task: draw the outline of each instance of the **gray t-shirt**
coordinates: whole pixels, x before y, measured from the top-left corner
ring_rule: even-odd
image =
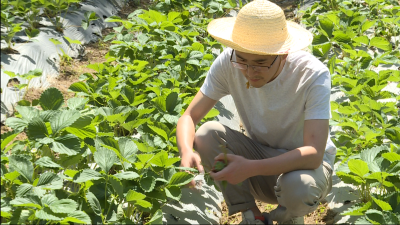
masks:
[[[205,95],[215,100],[218,100],[225,96],[230,94],[233,99],[244,127],[249,137],[254,140],[260,143],[274,148],[290,150],[303,146],[303,134],[304,120],[319,119],[330,119],[330,100],[331,84],[330,73],[327,67],[311,54],[305,51],[301,51],[289,54],[285,64],[280,74],[272,81],[259,88],[251,88],[247,89],[246,84],[247,80],[239,70],[233,67],[230,61],[232,48],[226,48],[217,58],[212,65],[200,90]],[[336,153],[336,148],[328,136],[327,145],[325,151],[328,154],[329,162],[333,166],[333,160]],[[236,61],[235,53],[232,60]]]

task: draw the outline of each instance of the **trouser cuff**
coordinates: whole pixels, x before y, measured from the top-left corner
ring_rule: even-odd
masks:
[[[229,216],[233,215],[234,214],[242,211],[245,210],[253,208],[257,206],[254,200],[251,202],[244,203],[232,205],[228,205]]]

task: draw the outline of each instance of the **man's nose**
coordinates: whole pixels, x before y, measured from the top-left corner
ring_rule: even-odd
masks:
[[[255,75],[257,72],[250,66],[248,66],[247,73],[248,76],[251,77],[255,76]]]

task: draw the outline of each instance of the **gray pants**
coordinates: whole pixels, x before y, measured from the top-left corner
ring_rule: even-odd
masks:
[[[216,182],[223,194],[226,203],[229,209],[229,215],[248,209],[252,208],[256,206],[255,199],[272,204],[278,204],[281,206],[270,213],[270,218],[281,223],[287,221],[292,218],[306,215],[316,210],[321,200],[325,198],[332,188],[332,170],[330,165],[324,161],[317,170],[299,170],[293,171],[279,175],[267,176],[259,176],[251,177],[243,182],[242,185],[232,185],[228,183],[224,189],[220,182]],[[215,157],[221,153],[221,148],[218,146],[222,144],[227,146],[227,154],[232,154],[239,155],[251,160],[275,157],[288,151],[284,149],[275,149],[261,144],[253,140],[241,133],[231,129],[217,122],[207,122],[198,129],[195,135],[194,148],[199,154],[206,171],[213,167]]]

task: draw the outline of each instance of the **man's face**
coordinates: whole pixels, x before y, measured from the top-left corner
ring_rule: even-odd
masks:
[[[279,70],[279,66],[281,62],[281,56],[280,56],[272,55],[259,55],[247,53],[242,52],[235,50],[233,54],[236,54],[236,62],[249,65],[247,70],[240,70],[245,77],[249,81],[250,85],[256,88],[259,88],[263,86],[274,79],[274,75],[276,76],[277,71]],[[261,72],[254,71],[254,69],[250,66],[266,66],[271,67],[265,71]]]

